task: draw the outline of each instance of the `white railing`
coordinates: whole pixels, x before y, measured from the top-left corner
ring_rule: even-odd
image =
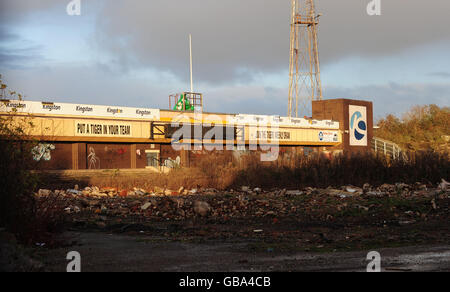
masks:
[[[381,138],[373,137],[371,144],[372,148],[375,152],[376,153],[380,153],[386,155],[384,156],[389,156],[394,159],[400,159],[407,160],[407,156],[403,150],[396,144],[393,142],[382,139]]]

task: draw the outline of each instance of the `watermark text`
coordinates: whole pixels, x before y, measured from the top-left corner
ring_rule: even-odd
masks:
[[[381,0],[372,0],[368,3],[367,8],[367,14],[370,16],[380,16],[381,14]]]
[[[67,5],[66,10],[67,14],[70,16],[80,16],[81,14],[81,0],[73,0]]]

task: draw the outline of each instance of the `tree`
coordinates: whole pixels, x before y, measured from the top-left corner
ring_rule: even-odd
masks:
[[[379,128],[375,133],[377,137],[392,141],[409,150],[440,150],[446,142],[446,136],[450,136],[450,107],[445,107],[441,108],[436,105],[429,105],[425,106],[415,106],[409,111],[403,115],[401,120],[391,114],[379,121]]]

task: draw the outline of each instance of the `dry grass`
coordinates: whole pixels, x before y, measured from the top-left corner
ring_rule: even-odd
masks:
[[[410,183],[421,182],[429,184],[436,184],[443,178],[447,179],[449,176],[450,164],[448,155],[432,152],[423,152],[409,153],[409,161],[393,160],[372,153],[351,155],[340,155],[330,159],[319,154],[307,156],[285,153],[276,162],[260,162],[260,153],[250,153],[243,156],[238,161],[230,152],[213,152],[196,160],[195,166],[188,168],[175,169],[168,174],[161,174],[155,173],[137,177],[125,173],[106,178],[97,177],[90,179],[89,184],[101,187],[115,187],[119,189],[130,189],[137,187],[152,191],[155,186],[175,190],[182,186],[187,189],[198,188],[212,188],[223,190],[234,188],[238,188],[243,185],[267,188],[286,188],[321,187],[349,185],[361,186],[365,183],[376,185],[399,182]]]
[[[142,188],[146,190],[152,190],[157,187],[176,190],[182,187],[187,189],[200,188],[208,188],[225,189],[232,184],[236,174],[239,170],[237,163],[230,152],[213,152],[208,155],[204,155],[195,160],[194,166],[187,168],[178,168],[171,170],[169,174],[159,173],[149,173],[136,175],[118,171],[112,171],[112,175],[106,177],[100,176],[90,177],[86,183],[89,185],[101,187],[112,187],[120,190],[127,189],[131,189],[135,187]]]
[[[319,154],[307,157],[298,155],[290,158],[286,164],[277,162],[264,164],[253,161],[242,170],[234,183],[265,187],[321,187],[350,185],[361,186],[365,183],[376,185],[387,183],[403,182],[408,183],[422,182],[430,184],[438,183],[443,178],[448,178],[450,168],[449,155],[431,152],[409,153],[409,161],[397,160],[389,160],[388,158],[370,153],[353,155],[345,154],[329,159]],[[257,156],[252,158],[256,160]]]

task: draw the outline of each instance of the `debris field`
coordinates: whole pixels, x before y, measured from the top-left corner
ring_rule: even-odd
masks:
[[[267,244],[271,246],[268,250],[293,249],[310,250],[330,248],[334,250],[364,248],[373,244],[392,245],[431,243],[450,243],[449,213],[450,191],[448,183],[444,180],[437,186],[429,186],[419,183],[411,185],[400,183],[393,185],[386,184],[376,187],[366,184],[361,188],[353,186],[345,186],[338,188],[319,189],[310,187],[299,190],[276,189],[266,190],[244,186],[237,190],[220,191],[213,189],[198,189],[186,190],[182,188],[176,191],[155,187],[151,190],[136,189],[130,190],[119,190],[112,188],[87,187],[82,189],[77,186],[67,190],[40,190],[36,195],[40,201],[53,196],[64,210],[69,228],[75,231],[89,231],[153,236],[159,240],[200,242],[214,240],[255,240],[257,245],[249,247],[259,249]]]

